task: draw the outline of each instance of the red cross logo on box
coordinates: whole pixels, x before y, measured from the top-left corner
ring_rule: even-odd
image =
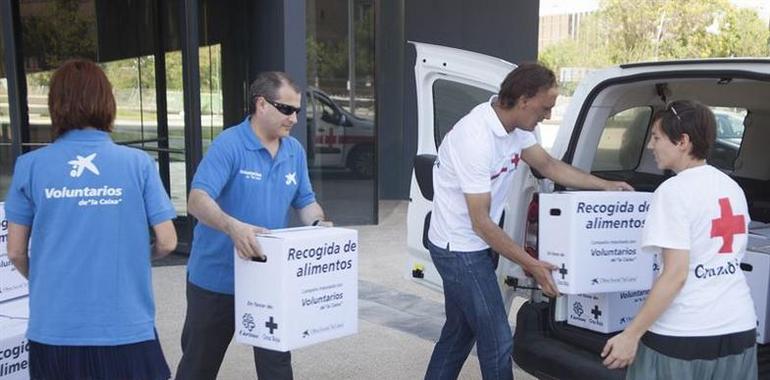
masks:
[[[719,251],[720,254],[726,254],[733,253],[733,239],[735,235],[746,233],[745,219],[744,215],[733,215],[732,209],[728,198],[719,198],[720,214],[720,218],[712,220],[711,238],[720,237],[724,240]]]

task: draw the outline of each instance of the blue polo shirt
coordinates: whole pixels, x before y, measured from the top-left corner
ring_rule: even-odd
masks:
[[[21,156],[17,160],[5,207],[7,218],[10,222],[31,227],[29,287],[30,318],[27,335],[30,340],[51,345],[120,345],[155,339],[154,322],[155,312],[151,279],[149,227],[174,218],[176,213],[162,186],[154,161],[143,151],[114,144],[107,133],[91,129],[69,131],[50,145]]]
[[[246,118],[243,122],[224,131],[214,140],[199,166],[192,182],[192,188],[204,191],[214,200],[225,213],[242,222],[271,229],[287,227],[289,208],[301,209],[316,201],[309,178],[305,151],[299,142],[292,137],[281,138],[277,155],[273,158],[250,127],[250,119]],[[217,293],[234,294],[234,270],[233,243],[229,235],[198,222],[195,228],[188,268],[189,281],[197,286]]]

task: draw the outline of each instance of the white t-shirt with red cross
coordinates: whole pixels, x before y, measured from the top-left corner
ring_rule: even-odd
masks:
[[[473,231],[464,194],[491,193],[490,218],[497,223],[501,216],[511,188],[513,175],[520,163],[521,151],[537,143],[536,136],[532,132],[516,129],[508,134],[491,105],[496,97],[492,97],[489,101],[476,106],[471,112],[458,121],[445,136],[439,148],[437,160],[433,170],[434,200],[428,239],[435,245],[446,249],[448,244],[451,250],[464,252],[483,250],[490,246]]]
[[[746,251],[748,227],[750,219],[744,192],[731,178],[709,164],[684,170],[661,184],[655,192],[646,220],[641,242],[644,251],[654,253],[666,248],[689,251],[689,263],[688,276],[684,286],[668,308],[655,322],[650,329],[654,333],[671,336],[706,336],[721,335],[749,330],[756,327],[756,316],[748,285],[739,265]]]

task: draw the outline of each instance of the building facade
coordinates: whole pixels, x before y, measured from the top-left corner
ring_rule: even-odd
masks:
[[[0,202],[4,199],[12,176],[13,164],[18,156],[52,142],[47,102],[48,81],[54,69],[68,58],[83,57],[99,62],[112,83],[118,110],[112,137],[115,142],[146,151],[156,160],[163,183],[176,208],[181,251],[187,250],[194,219],[187,216],[186,203],[190,184],[196,168],[212,140],[223,130],[246,117],[249,83],[263,70],[286,70],[303,89],[303,110],[292,133],[306,147],[312,181],[319,200],[332,220],[341,225],[377,223],[379,199],[407,199],[412,158],[416,141],[413,66],[414,53],[406,41],[410,39],[479,51],[513,61],[535,59],[537,52],[537,2],[518,6],[502,0],[487,0],[488,7],[471,7],[461,0],[411,2],[403,0],[229,0],[225,2],[209,0],[0,0],[0,39],[3,58],[0,65]],[[500,34],[499,25],[510,25],[510,33]]]

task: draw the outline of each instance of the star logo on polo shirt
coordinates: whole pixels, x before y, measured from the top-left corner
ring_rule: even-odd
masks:
[[[292,185],[292,184],[296,185],[297,183],[296,176],[296,172],[293,172],[286,174],[285,178],[286,178],[285,184],[288,185]]]
[[[68,164],[72,166],[72,170],[70,172],[70,176],[77,178],[81,176],[86,169],[96,175],[99,175],[100,173],[98,169],[93,162],[93,161],[97,154],[94,153],[85,157],[76,154],[76,159],[68,161]]]

